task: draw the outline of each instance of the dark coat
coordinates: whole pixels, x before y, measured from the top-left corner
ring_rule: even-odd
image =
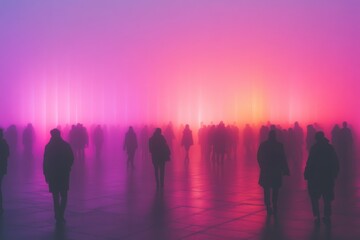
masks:
[[[43,172],[45,176],[46,181],[49,185],[49,192],[61,192],[68,191],[69,187],[69,178],[71,169],[74,159],[73,152],[69,144],[60,138],[51,138],[50,142],[46,145],[44,155],[43,168]]]
[[[181,144],[183,146],[187,149],[189,149],[193,144],[193,139],[192,132],[189,128],[185,128],[183,132],[183,134]]]
[[[153,164],[157,164],[162,163],[166,161],[170,160],[170,150],[163,135],[159,134],[154,134],[149,140],[149,150],[151,154],[152,158]]]
[[[329,143],[327,139],[320,140],[311,147],[304,174],[304,178],[308,181],[308,188],[310,196],[319,197],[322,195],[331,199],[335,198],[333,193],[335,180],[339,172],[339,164],[337,155],[333,146]]]
[[[0,142],[0,175],[5,175],[7,172],[7,160],[10,154],[9,149],[9,147],[5,139],[1,139]]]
[[[282,175],[289,175],[289,170],[284,150],[283,144],[275,140],[268,140],[260,144],[257,155],[257,159],[259,164],[260,170],[259,184],[263,187],[270,188],[277,188],[281,187],[282,183]]]
[[[134,131],[130,131],[130,130],[126,133],[125,137],[123,149],[127,151],[127,153],[135,152],[138,146],[137,137]]]

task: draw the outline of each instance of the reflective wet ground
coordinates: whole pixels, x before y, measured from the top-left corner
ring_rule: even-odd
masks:
[[[302,177],[302,165],[298,170],[292,166],[292,176],[286,177],[279,198],[279,213],[277,219],[267,217],[263,204],[263,192],[258,183],[258,167],[253,157],[245,157],[239,154],[236,159],[227,159],[222,165],[201,159],[198,149],[192,149],[189,164],[185,164],[183,160],[184,153],[178,150],[166,167],[165,187],[161,192],[156,189],[153,170],[150,160],[141,159],[141,153],[137,154],[134,169],[126,167],[125,155],[120,148],[116,150],[111,149],[102,159],[94,159],[89,149],[85,160],[76,160],[71,175],[71,183],[65,225],[57,226],[53,217],[52,200],[42,174],[42,166],[41,151],[37,152],[32,160],[22,156],[13,157],[9,162],[9,170],[3,181],[4,207],[5,211],[0,220],[0,239],[176,239],[297,239],[360,239],[360,182],[356,174],[347,176],[351,170],[358,173],[356,165],[342,172],[336,187],[336,198],[333,204],[332,228],[327,228],[323,224],[318,228],[314,227],[310,204],[306,189],[306,183]]]

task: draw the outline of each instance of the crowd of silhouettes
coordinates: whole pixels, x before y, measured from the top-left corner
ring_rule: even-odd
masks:
[[[89,146],[89,138],[87,129],[83,126],[84,125],[79,123],[76,125],[72,125],[71,130],[70,128],[68,139],[69,137],[69,142],[74,152],[75,156],[76,159],[80,160],[84,160],[85,158],[85,148]]]
[[[218,124],[202,125],[198,130],[198,143],[200,147],[202,160],[212,163],[222,164],[229,160],[236,160],[239,149],[240,138],[243,144],[243,150],[246,160],[256,158],[260,169],[259,182],[264,191],[264,202],[268,215],[277,214],[278,208],[278,196],[282,183],[282,177],[294,172],[299,173],[303,171],[304,150],[308,151],[308,156],[304,173],[304,177],[308,184],[308,190],[316,225],[320,224],[319,198],[324,200],[324,214],[323,220],[326,225],[331,225],[331,203],[334,198],[334,191],[335,181],[341,169],[349,170],[354,160],[355,149],[354,136],[346,121],[341,127],[336,123],[331,131],[331,141],[327,139],[321,127],[317,123],[306,125],[306,134],[298,122],[287,128],[269,123],[263,125],[257,130],[249,124],[245,124],[241,134],[237,124],[226,125],[222,121]],[[86,127],[80,123],[71,127],[68,136],[69,144],[62,139],[60,131],[56,129],[51,130],[51,138],[45,149],[43,169],[46,181],[49,185],[49,190],[53,195],[55,217],[58,222],[64,222],[64,212],[66,206],[70,172],[74,159],[81,160],[85,159],[85,149],[89,143],[89,137]],[[155,181],[157,188],[164,188],[165,168],[166,163],[174,153],[176,137],[173,124],[171,122],[164,127],[164,132],[159,128],[146,125],[139,129],[139,141],[134,127],[130,126],[125,134],[123,148],[127,155],[127,166],[133,168],[136,150],[140,148],[142,161],[149,161],[150,155],[155,174]],[[9,156],[16,155],[19,140],[17,125],[11,125],[4,131],[0,128],[0,215],[3,211],[1,187],[3,177],[7,172],[7,163]],[[189,164],[190,156],[190,149],[194,144],[193,134],[188,124],[179,128],[182,130],[181,139],[177,146],[185,148],[185,162]],[[35,129],[30,123],[24,128],[22,136],[23,151],[26,156],[32,156],[35,139]],[[93,130],[91,137],[95,148],[95,159],[100,159],[105,140],[104,129],[98,124]],[[152,135],[150,136],[151,129],[155,129]]]

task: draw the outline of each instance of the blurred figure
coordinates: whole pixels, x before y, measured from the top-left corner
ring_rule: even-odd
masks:
[[[67,204],[67,195],[69,188],[69,181],[71,168],[73,164],[74,158],[73,152],[70,145],[61,138],[60,131],[57,129],[50,130],[51,138],[45,149],[43,164],[43,171],[45,179],[49,186],[49,190],[52,194],[54,206],[55,220],[56,218],[57,223],[61,223],[65,221],[64,216],[65,209]]]
[[[181,143],[181,146],[183,146],[185,150],[185,161],[188,162],[189,160],[189,152],[190,148],[193,144],[193,140],[192,131],[190,129],[188,124],[187,123],[183,131]]]
[[[216,128],[213,134],[213,160],[218,163],[223,163],[225,158],[225,154],[227,149],[228,143],[228,137],[227,130],[223,122],[220,122],[218,126]]]
[[[339,153],[339,147],[341,143],[339,142],[341,141],[340,138],[340,134],[341,136],[340,132],[341,132],[340,128],[338,124],[335,124],[331,131],[331,142],[337,153],[338,155]]]
[[[12,124],[14,125],[10,125],[6,130],[4,134],[4,138],[5,138],[9,146],[11,159],[15,157],[17,152],[18,138],[18,133],[16,125]]]
[[[148,143],[149,136],[148,127],[146,124],[141,130],[140,135],[140,143],[141,155],[141,159],[146,162],[148,159],[149,158]]]
[[[152,136],[150,137],[149,142],[149,148],[152,158],[152,162],[154,167],[156,184],[157,188],[161,187],[162,189],[164,186],[165,164],[165,162],[170,160],[170,155],[171,153],[166,141],[164,137],[161,133],[161,129],[160,128],[156,128]],[[159,174],[160,171],[160,176]]]
[[[297,165],[300,169],[301,164],[303,160],[303,155],[304,137],[304,132],[301,126],[300,126],[298,122],[296,122],[295,121],[293,130],[294,136],[294,152],[293,157],[294,155],[294,161],[296,167]]]
[[[244,129],[243,132],[243,145],[244,147],[246,160],[248,160],[252,159],[252,157],[255,151],[254,148],[255,144],[254,143],[255,141],[253,131],[249,124],[246,124]]]
[[[339,151],[339,155],[342,165],[348,169],[350,168],[351,164],[350,164],[352,159],[353,151],[353,138],[351,129],[348,126],[347,122],[344,121],[342,125],[343,126],[340,130],[339,135],[339,142],[338,140],[339,146],[338,144]]]
[[[314,126],[310,124],[310,125],[307,126],[306,144],[306,148],[309,153],[311,148],[315,143],[315,136],[316,130]]]
[[[316,143],[311,147],[304,174],[304,178],[308,181],[308,191],[311,199],[312,207],[313,214],[315,218],[315,225],[320,225],[320,219],[319,200],[321,196],[324,201],[324,216],[323,220],[326,225],[330,226],[331,222],[331,203],[334,199],[334,190],[335,180],[338,174],[339,170],[339,164],[337,156],[335,150],[331,144],[329,144],[329,140],[325,138],[324,133],[320,131],[315,134]]]
[[[2,180],[4,176],[7,172],[7,167],[8,163],[7,163],[10,152],[9,147],[7,142],[4,138],[3,129],[0,129],[0,215],[2,215],[4,211],[3,209],[3,205],[2,186]]]
[[[279,190],[282,185],[282,176],[285,175],[289,176],[289,170],[286,158],[284,149],[283,144],[277,141],[276,136],[276,131],[272,129],[269,133],[268,139],[260,144],[257,155],[258,165],[259,163],[260,171],[259,184],[263,187],[264,191],[264,202],[267,210],[267,214],[271,215],[272,213],[277,214],[277,208],[278,194]],[[272,205],[270,200],[271,190],[272,188]]]
[[[102,150],[103,146],[104,138],[104,134],[103,130],[100,125],[96,125],[98,126],[94,129],[93,136],[93,141],[95,148],[95,153],[96,159],[100,159],[101,157]]]
[[[128,156],[127,163],[127,167],[130,167],[134,168],[134,159],[136,150],[138,146],[137,137],[135,131],[134,131],[132,126],[131,125],[125,135],[125,137],[123,149],[124,150],[126,151]]]
[[[176,137],[175,136],[174,129],[173,131],[173,126],[171,122],[169,122],[169,123],[165,129],[164,134],[164,136],[172,153],[174,152],[173,146],[173,142]]]
[[[33,159],[33,147],[35,139],[35,132],[33,127],[31,123],[29,123],[26,127],[23,132],[22,141],[24,149],[24,153],[25,157],[30,157],[28,158]]]

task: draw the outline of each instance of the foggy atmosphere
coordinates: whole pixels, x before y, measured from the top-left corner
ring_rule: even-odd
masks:
[[[0,4],[0,181],[0,239],[297,239],[359,239],[360,191],[358,141],[360,122],[360,57],[360,1],[299,2],[281,1],[180,0],[162,1],[135,0],[131,1],[96,0],[54,1],[2,0]]]

